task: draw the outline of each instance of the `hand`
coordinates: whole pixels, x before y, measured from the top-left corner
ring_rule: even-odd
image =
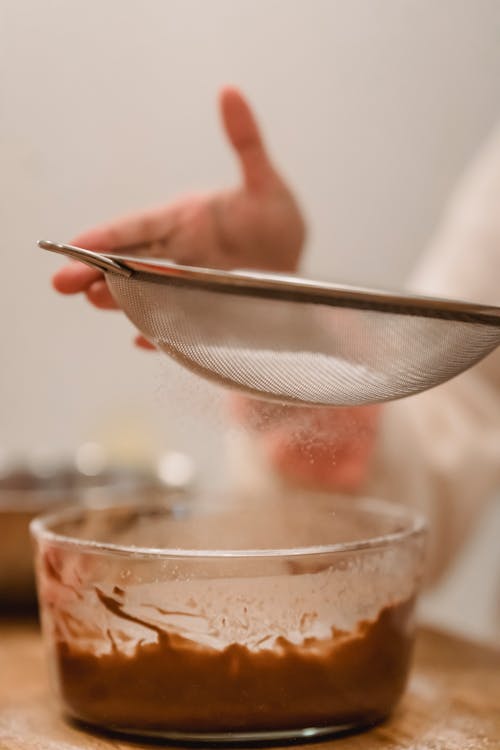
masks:
[[[380,407],[374,406],[343,408],[304,407],[273,403],[235,395],[231,402],[234,416],[249,429],[258,434],[258,442],[266,460],[285,481],[305,487],[350,493],[358,492],[367,478],[375,445]]]
[[[247,102],[237,90],[228,87],[220,93],[220,110],[226,134],[239,160],[244,183],[235,189],[185,197],[165,206],[119,219],[74,237],[71,244],[100,252],[119,252],[121,247],[163,240],[143,254],[163,255],[178,263],[225,269],[244,268],[289,272],[296,270],[305,239],[305,225],[294,197],[274,167],[266,151],[254,116]],[[64,294],[85,293],[91,303],[100,309],[116,309],[117,305],[110,293],[102,273],[78,262],[71,262],[56,273],[53,279],[54,288]],[[146,348],[153,347],[140,335],[135,342]]]
[[[92,229],[74,238],[72,244],[97,251],[117,252],[121,247],[167,239],[147,250],[146,254],[162,254],[179,263],[220,268],[252,268],[288,272],[296,270],[305,239],[305,225],[294,197],[270,161],[251,110],[239,91],[227,88],[220,93],[220,107],[224,128],[242,168],[243,184],[236,189],[185,197],[165,206],[120,219],[98,228]],[[238,396],[232,401],[238,418],[259,434],[259,440],[270,463],[283,477],[296,483],[345,491],[357,490],[366,475],[375,438],[375,429],[378,410],[371,407],[359,409],[325,409],[282,406]],[[56,289],[65,294],[85,293],[90,302],[100,309],[117,308],[101,273],[80,263],[71,262],[55,274],[53,282]],[[146,348],[154,348],[140,335],[135,342]]]

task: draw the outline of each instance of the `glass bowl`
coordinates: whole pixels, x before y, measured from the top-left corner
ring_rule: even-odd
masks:
[[[414,607],[423,571],[425,524],[420,516],[400,507],[369,499],[289,496],[245,504],[197,500],[180,506],[119,505],[68,509],[32,521],[31,528],[36,544],[36,569],[43,630],[55,685],[66,715],[104,730],[176,740],[218,742],[295,739],[367,727],[387,717],[401,696],[407,679],[414,635]]]

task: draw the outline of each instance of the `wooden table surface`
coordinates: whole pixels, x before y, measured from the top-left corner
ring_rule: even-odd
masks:
[[[308,750],[425,750],[481,750],[500,749],[500,651],[431,630],[422,628],[418,638],[413,671],[406,694],[393,716],[383,724],[368,732],[338,739],[306,744]],[[0,750],[99,750],[151,748],[151,744],[112,739],[88,733],[67,723],[59,714],[56,702],[50,694],[41,640],[34,622],[0,620]]]

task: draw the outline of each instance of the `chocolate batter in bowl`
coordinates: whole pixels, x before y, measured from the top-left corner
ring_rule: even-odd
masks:
[[[335,498],[275,497],[245,505],[201,501],[178,507],[149,507],[129,505],[60,511],[33,522],[40,610],[55,683],[65,712],[74,718],[108,730],[180,740],[222,742],[308,737],[369,726],[388,716],[404,690],[411,659],[414,605],[422,573],[425,529],[422,519],[413,513],[379,501]]]

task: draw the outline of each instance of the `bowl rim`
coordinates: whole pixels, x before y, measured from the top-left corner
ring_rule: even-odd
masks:
[[[104,510],[108,508],[128,508],[144,512],[164,510],[171,513],[177,511],[175,506],[156,503],[127,502],[123,503],[103,503],[91,505],[68,506],[38,516],[30,522],[30,534],[36,543],[51,543],[66,548],[97,554],[105,553],[113,556],[160,560],[169,559],[193,559],[250,558],[254,559],[294,557],[333,554],[381,549],[398,545],[414,538],[425,536],[428,526],[425,516],[416,509],[372,497],[334,499],[336,503],[352,506],[353,503],[366,514],[377,512],[393,518],[398,518],[405,522],[405,527],[394,532],[349,542],[280,548],[216,549],[169,548],[145,547],[118,544],[87,539],[80,539],[54,531],[49,527],[53,524],[72,520],[91,510]],[[191,509],[191,505],[177,507],[182,514]]]

